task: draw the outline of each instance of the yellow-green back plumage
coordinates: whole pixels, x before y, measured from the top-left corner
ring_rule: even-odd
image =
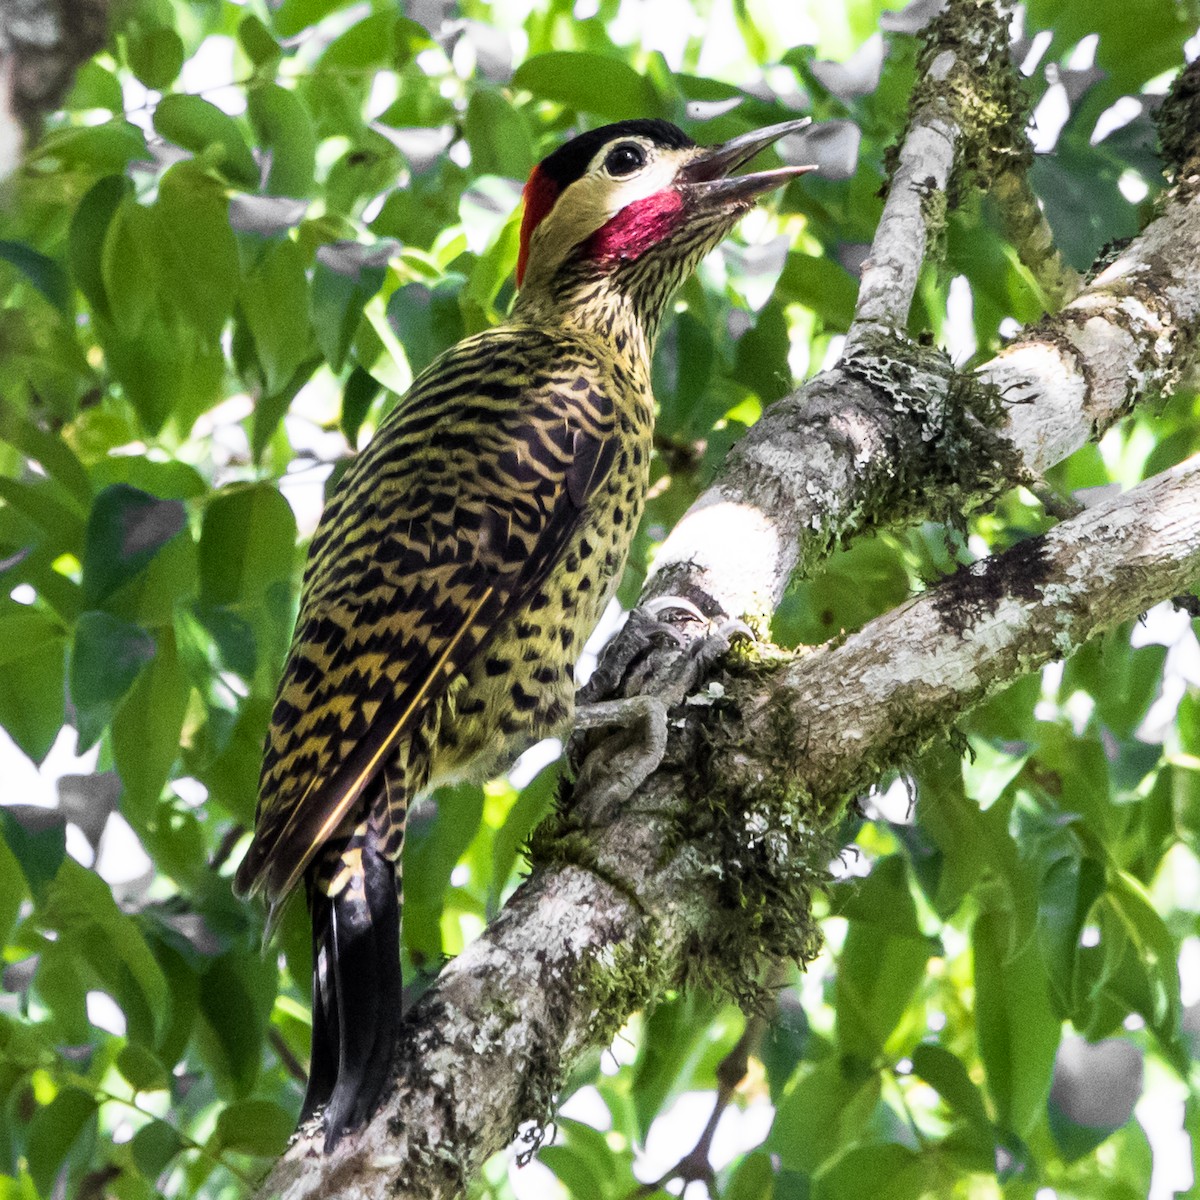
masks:
[[[761,192],[784,181],[780,173],[728,179],[727,173],[796,122],[702,151],[678,129],[661,121],[630,121],[579,136],[538,165],[526,189],[519,270],[526,278],[510,322],[455,345],[420,375],[340,481],[312,542],[294,639],[280,684],[266,745],[253,841],[236,875],[241,894],[265,893],[274,914],[303,880],[313,928],[313,1051],[304,1116],[325,1107],[326,1148],[365,1119],[385,1078],[400,1014],[399,863],[408,808],[422,792],[448,779],[494,775],[531,742],[569,726],[573,709],[574,663],[619,579],[644,504],[654,431],[649,357],[662,310],[676,286]]]
[[[569,717],[570,668],[623,566],[631,529],[640,515],[650,457],[651,415],[645,368],[625,372],[639,387],[618,392],[593,340],[515,326],[489,331],[456,346],[423,375],[345,474],[312,543],[296,633],[276,702],[263,768],[255,842],[239,873],[239,885],[281,902],[402,741],[429,742],[409,751],[411,796],[435,776],[444,778],[489,768],[509,750],[560,726]],[[514,660],[485,652],[503,629],[518,647]],[[432,718],[451,706],[459,728],[431,730]],[[503,688],[513,709],[495,708],[491,694]],[[483,653],[482,670],[468,668]]]

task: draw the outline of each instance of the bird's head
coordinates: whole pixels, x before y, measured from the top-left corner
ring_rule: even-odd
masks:
[[[746,133],[718,146],[698,147],[679,127],[659,119],[621,121],[581,134],[557,149],[535,167],[524,189],[517,278],[525,303],[563,293],[564,273],[581,281],[607,278],[618,288],[653,292],[636,298],[644,304],[660,306],[703,256],[716,245],[760,196],[815,167],[794,165],[736,177],[731,174],[761,150],[808,124],[807,120],[790,121]]]

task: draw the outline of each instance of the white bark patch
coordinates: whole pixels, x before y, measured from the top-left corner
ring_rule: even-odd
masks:
[[[952,166],[959,130],[939,117],[929,116],[913,125],[905,139],[870,254],[863,266],[854,324],[848,339],[847,352],[853,349],[857,334],[865,325],[893,329],[905,326],[923,257],[928,231],[924,205],[931,194],[944,190]],[[933,61],[949,72],[954,56],[947,65],[945,53]]]
[[[773,609],[773,583],[780,574],[781,540],[779,531],[770,514],[758,507],[726,498],[714,487],[702,496],[673,530],[669,540],[670,552],[657,557],[651,577],[669,563],[686,563],[699,578],[719,578],[722,601],[735,606],[727,610],[752,619],[764,617]]]

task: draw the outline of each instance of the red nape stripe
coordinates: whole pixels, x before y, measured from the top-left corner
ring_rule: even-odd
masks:
[[[583,248],[583,257],[602,262],[612,262],[635,259],[652,246],[665,238],[681,222],[684,206],[683,197],[676,189],[670,188],[627,205],[589,237]]]
[[[524,207],[519,240],[519,252],[516,275],[518,287],[522,284],[528,260],[530,239],[535,229],[552,208],[559,194],[559,186],[538,165],[532,172],[523,190]]]

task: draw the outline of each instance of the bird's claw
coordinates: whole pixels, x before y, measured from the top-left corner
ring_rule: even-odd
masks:
[[[584,758],[577,775],[575,793],[581,808],[592,821],[602,819],[631,796],[662,762],[667,746],[667,707],[660,698],[650,695],[638,695],[632,697],[589,704],[576,709],[576,727],[569,753],[577,744],[576,739],[579,734],[614,726],[625,728],[625,735],[605,739],[605,748],[613,747],[608,754],[593,753]]]
[[[624,802],[660,765],[667,746],[667,711],[684,702],[736,639],[755,639],[747,623],[737,618],[714,622],[691,600],[677,596],[657,597],[631,612],[626,624],[603,655],[599,667],[578,695],[575,732],[567,746],[567,760],[577,775],[575,792],[580,806],[594,821]],[[613,726],[625,726],[625,735],[591,736],[596,730]],[[689,638],[683,628],[694,622],[701,625],[702,635]],[[682,620],[670,620],[668,613],[681,614]]]
[[[672,623],[663,619],[663,614],[673,611],[682,612],[686,617],[703,625],[709,625],[709,619],[699,608],[695,603],[685,597],[673,595],[653,598],[640,607],[644,611],[656,617],[663,624],[668,625]]]

